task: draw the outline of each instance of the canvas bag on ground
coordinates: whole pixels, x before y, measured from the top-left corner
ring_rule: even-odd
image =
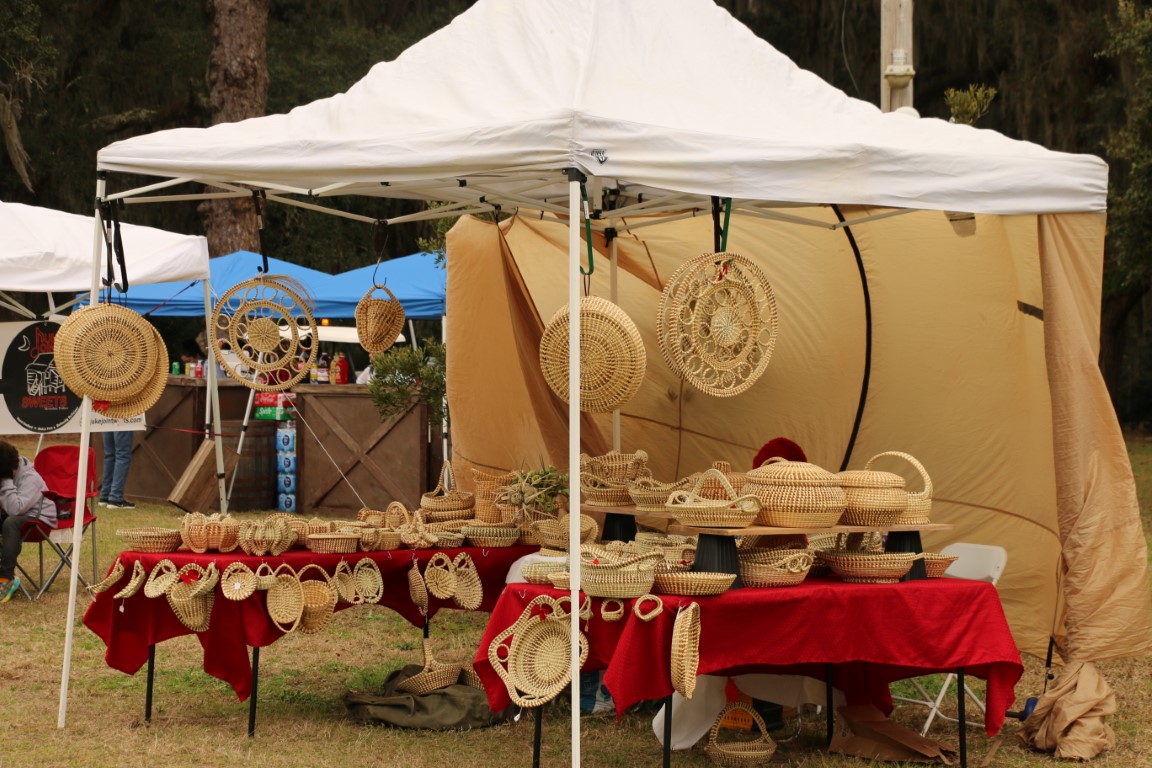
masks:
[[[409,665],[392,673],[387,677],[379,694],[371,694],[350,692],[344,695],[344,702],[352,718],[361,722],[383,724],[404,728],[439,730],[461,730],[491,726],[506,721],[515,708],[511,707],[499,713],[493,713],[488,704],[485,691],[465,685],[456,684],[424,694],[416,695],[397,690],[397,686],[409,677],[422,671],[420,665]]]

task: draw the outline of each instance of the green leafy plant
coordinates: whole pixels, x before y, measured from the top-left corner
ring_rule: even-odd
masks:
[[[370,363],[373,375],[369,384],[369,392],[383,422],[404,413],[415,397],[427,404],[430,421],[440,421],[447,416],[445,375],[446,353],[444,345],[432,339],[424,339],[418,347],[404,346],[394,347],[373,357]]]
[[[992,102],[997,94],[997,88],[980,84],[971,84],[966,90],[946,89],[945,94],[945,99],[951,114],[951,122],[973,125],[989,111]]]

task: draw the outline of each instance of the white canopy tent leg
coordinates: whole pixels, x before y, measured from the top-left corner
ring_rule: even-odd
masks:
[[[575,768],[581,765],[580,752],[580,622],[579,597],[581,574],[579,551],[580,533],[580,464],[579,460],[581,440],[580,427],[580,317],[581,263],[580,210],[581,194],[579,173],[573,169],[569,173],[569,278],[568,282],[569,318],[569,406],[568,411],[569,433],[569,529],[568,536],[570,556],[570,655],[572,667],[571,684],[571,765]]]
[[[227,515],[230,492],[226,494],[222,429],[222,424],[217,371],[219,362],[217,353],[218,349],[212,325],[213,319],[210,279],[202,280],[204,296],[206,331],[206,339],[210,348],[206,374],[208,390],[208,402],[212,423],[212,434],[216,436],[214,445],[220,501],[221,514]],[[250,392],[249,405],[250,411],[254,392]],[[244,424],[247,425],[247,411]]]
[[[58,730],[65,727],[77,598],[79,567],[84,529],[83,522],[86,503],[87,472],[88,464],[87,457],[90,446],[91,420],[91,399],[86,394],[81,403],[81,427],[77,479],[75,498],[82,508],[76,511],[80,524],[73,525],[72,562],[76,565],[69,569],[69,596],[67,610],[65,643],[59,696],[58,719]],[[106,185],[105,172],[98,172],[96,192],[97,207],[94,212],[93,262],[92,266],[91,296],[98,297],[101,247],[105,236],[98,205],[105,192]]]

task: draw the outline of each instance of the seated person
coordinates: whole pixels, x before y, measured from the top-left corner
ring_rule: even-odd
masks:
[[[17,561],[22,548],[21,528],[28,522],[39,520],[51,527],[56,528],[57,512],[56,504],[42,494],[48,487],[29,459],[20,455],[16,447],[7,441],[0,440],[0,538],[0,603],[8,602],[20,586],[20,579],[15,576]]]

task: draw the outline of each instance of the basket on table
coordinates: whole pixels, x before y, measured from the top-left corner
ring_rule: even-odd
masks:
[[[760,714],[750,705],[741,701],[731,701],[721,710],[711,729],[705,751],[713,764],[730,768],[740,768],[744,766],[759,766],[768,764],[776,750],[777,746],[770,736],[765,722]],[[718,742],[719,729],[725,717],[734,710],[741,710],[749,716],[759,731],[759,736],[749,741]]]
[[[514,545],[520,535],[520,527],[508,526],[484,525],[486,526],[467,526],[461,530],[467,541],[473,546],[491,548],[506,547]]]
[[[745,587],[779,587],[794,586],[801,583],[808,574],[814,561],[814,554],[806,550],[779,549],[758,551],[745,554],[738,553],[739,568],[742,581]]]
[[[660,594],[691,596],[708,596],[721,594],[729,589],[736,578],[736,574],[688,571],[667,571],[655,573],[653,591]]]
[[[924,565],[927,578],[936,578],[943,577],[948,568],[959,557],[955,555],[947,555],[936,553],[924,553],[923,556]]]
[[[631,499],[628,490],[629,484],[636,479],[651,474],[647,468],[648,456],[644,450],[638,450],[634,453],[626,454],[614,451],[595,457],[584,454],[580,454],[580,486],[584,500],[590,504],[604,506],[630,505]]]
[[[358,531],[360,551],[370,551],[393,550],[398,549],[401,544],[401,537],[399,532],[384,528],[366,527]]]
[[[655,568],[657,563],[663,561],[663,555],[659,553],[648,553],[620,560],[603,562],[598,556],[588,559],[582,554],[581,569],[581,587],[587,595],[595,597],[618,598],[633,598],[646,594],[651,591],[655,578]]]
[[[116,534],[124,539],[129,551],[145,553],[160,553],[175,552],[180,546],[181,542],[180,529],[153,527],[140,527],[117,530]]]
[[[567,572],[568,564],[566,559],[555,558],[549,561],[538,561],[525,564],[521,569],[521,574],[524,581],[528,583],[540,585],[552,585],[549,575],[553,573]]]
[[[683,525],[697,527],[732,528],[747,527],[754,522],[760,509],[760,500],[754,495],[739,496],[723,474],[713,467],[701,473],[691,490],[672,492],[665,505],[665,510],[674,516]],[[700,495],[701,488],[709,481],[718,482],[728,495],[725,499],[706,498]]]
[[[820,556],[833,572],[847,582],[854,583],[895,583],[908,573],[915,560],[923,558],[922,554],[894,552],[871,553],[873,552],[823,551]]]
[[[446,460],[442,465],[437,485],[433,490],[422,494],[419,506],[424,512],[426,522],[436,522],[472,518],[475,501],[474,493],[457,489],[451,463]]]
[[[714,461],[710,468],[717,471],[735,489],[740,490],[746,481],[746,473],[734,471],[728,461]],[[710,475],[702,484],[699,494],[705,498],[722,500],[730,497],[728,490],[715,475]],[[702,473],[695,473],[687,478],[690,483],[695,483]]]
[[[353,532],[341,532],[339,533],[323,533],[309,534],[307,538],[308,549],[318,554],[349,554],[357,552],[360,546],[361,534]]]
[[[913,492],[907,491],[907,504],[905,510],[895,521],[894,525],[923,525],[929,523],[932,504],[933,486],[932,481],[923,465],[915,458],[907,453],[896,451],[886,451],[871,458],[866,466],[867,470],[878,459],[889,456],[904,460],[916,470],[922,480],[923,486],[922,490]]]
[[[841,487],[844,491],[846,503],[844,512],[839,520],[839,524],[883,528],[891,526],[905,513],[908,501],[904,478],[894,473],[871,469],[877,455],[868,460],[864,469],[842,471],[837,474]]]
[[[758,525],[812,530],[831,527],[840,520],[846,505],[845,494],[836,475],[811,463],[786,460],[773,456],[766,463],[748,472],[742,492],[756,495],[761,503],[760,511],[755,521]]]
[[[496,507],[496,496],[501,488],[515,480],[516,476],[513,472],[495,473],[484,472],[474,467],[470,469],[473,480],[474,506],[474,516],[478,521],[488,523],[499,523],[504,521],[501,510]]]
[[[689,478],[684,478],[670,482],[659,482],[649,476],[641,476],[630,482],[627,487],[629,497],[639,512],[663,512],[665,503],[672,492],[686,489],[689,484]]]

